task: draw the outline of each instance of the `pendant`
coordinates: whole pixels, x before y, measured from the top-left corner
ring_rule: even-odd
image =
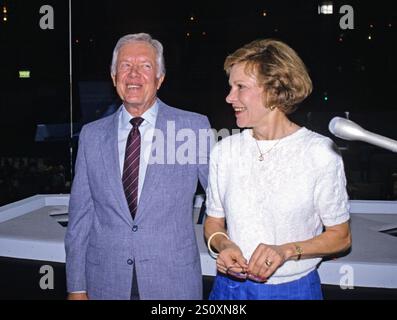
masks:
[[[262,161],[260,162],[264,161],[264,156],[261,154],[259,157],[259,161]]]

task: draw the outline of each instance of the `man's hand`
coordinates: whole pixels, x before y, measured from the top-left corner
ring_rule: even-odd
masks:
[[[87,293],[69,293],[67,297],[67,300],[89,300],[88,297]]]

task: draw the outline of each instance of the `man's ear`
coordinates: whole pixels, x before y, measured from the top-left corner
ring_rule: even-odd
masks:
[[[111,74],[111,76],[113,83],[113,84],[115,88],[117,83],[116,80],[116,76]]]
[[[163,75],[159,78],[158,79],[157,90],[159,90],[164,80],[165,76],[166,75]]]

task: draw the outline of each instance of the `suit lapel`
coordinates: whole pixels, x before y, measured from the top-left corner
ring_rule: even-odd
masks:
[[[161,169],[162,165],[160,165],[153,163],[152,158],[155,145],[153,144],[152,146],[149,164],[148,164],[145,176],[145,180],[140,197],[137,211],[136,220],[139,220],[142,216],[141,212],[144,212],[147,205],[150,201],[150,199],[156,192],[157,187],[159,179],[162,175]],[[159,100],[158,99],[159,108],[155,126],[156,130],[160,130],[163,134],[164,140],[164,154],[165,158],[167,157],[166,153],[167,149],[167,121],[169,120],[168,109],[166,105]]]
[[[123,219],[132,227],[132,219],[125,196],[121,178],[121,174],[119,161],[118,150],[118,135],[119,117],[120,113],[116,112],[113,116],[112,122],[109,122],[109,127],[104,129],[106,130],[101,146],[101,152],[104,165],[107,175],[109,182],[109,186],[113,193],[115,198],[119,205],[120,209],[117,211]]]

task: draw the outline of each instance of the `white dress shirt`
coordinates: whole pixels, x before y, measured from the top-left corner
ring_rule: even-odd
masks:
[[[144,120],[140,126],[139,129],[141,136],[141,142],[140,163],[139,167],[138,190],[138,202],[140,197],[144,182],[150,153],[152,145],[153,136],[158,112],[158,105],[157,101],[141,116]],[[127,139],[132,127],[130,120],[134,117],[127,111],[123,105],[120,111],[118,131],[118,146],[120,169],[120,174],[122,178]]]

